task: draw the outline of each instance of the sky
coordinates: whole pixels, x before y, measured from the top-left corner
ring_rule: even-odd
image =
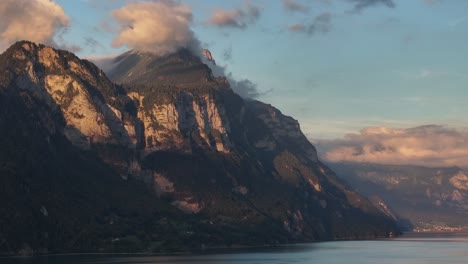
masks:
[[[379,145],[394,151],[394,146],[388,143],[388,131],[397,131],[407,139],[415,139],[414,128],[429,137],[422,141],[409,140],[409,151],[402,151],[401,155],[417,156],[427,150],[425,143],[448,133],[464,142],[468,142],[468,105],[465,101],[468,96],[468,0],[237,0],[228,1],[206,0],[157,1],[119,0],[3,0],[0,4],[0,49],[4,49],[15,40],[26,38],[74,51],[78,56],[94,60],[109,58],[133,48],[151,51],[162,55],[184,46],[208,48],[216,61],[231,78],[249,86],[251,91],[244,95],[273,105],[284,113],[298,120],[304,133],[324,151],[324,156],[331,160],[338,159],[336,152],[353,145],[353,150]],[[420,159],[422,165],[445,165],[459,162],[432,162],[433,159]],[[33,18],[27,29],[21,27]],[[379,134],[378,141],[370,131]],[[433,145],[432,152],[440,151]]]

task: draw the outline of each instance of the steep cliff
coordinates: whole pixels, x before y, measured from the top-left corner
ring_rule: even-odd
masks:
[[[108,73],[118,84],[110,82],[104,73],[88,61],[80,60],[71,53],[24,41],[15,44],[0,56],[1,160],[3,196],[17,206],[5,207],[0,230],[0,249],[4,252],[33,251],[47,252],[106,251],[153,251],[191,249],[204,246],[243,244],[272,244],[293,241],[308,241],[383,236],[396,231],[394,222],[364,198],[348,188],[335,177],[334,173],[318,160],[315,149],[300,131],[298,122],[271,106],[260,102],[243,100],[232,91],[226,79],[213,77],[209,68],[186,49],[165,57],[133,51],[118,57],[113,72]],[[21,233],[22,223],[31,225]]]
[[[62,113],[66,122],[64,133],[71,142],[84,148],[89,148],[91,144],[101,142],[119,144],[129,147],[136,146],[136,136],[133,120],[124,118],[123,113],[127,102],[132,103],[121,88],[115,85],[106,78],[104,73],[90,62],[80,60],[71,53],[28,42],[19,42],[3,54],[1,63],[3,79],[2,86],[6,88],[14,87],[21,91],[27,92],[42,100],[51,108]]]

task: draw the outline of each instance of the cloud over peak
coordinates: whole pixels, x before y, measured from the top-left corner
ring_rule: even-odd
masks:
[[[112,12],[111,16],[115,19],[119,26],[119,34],[112,42],[113,47],[126,46],[132,49],[151,52],[158,55],[164,55],[176,51],[177,49],[190,46],[197,42],[190,27],[192,20],[192,13],[189,6],[181,4],[175,1],[166,0],[164,1],[156,1],[132,2],[121,8]]]
[[[459,166],[468,167],[468,128],[451,128],[443,126],[432,125],[404,129],[387,127],[372,127],[363,129],[358,133],[348,134],[343,139],[329,140],[319,140],[316,145],[321,152],[321,155],[325,160],[333,162],[360,162],[399,165],[404,164],[436,167],[437,166]]]
[[[61,46],[54,39],[55,36],[63,32],[69,25],[69,19],[60,5],[57,4],[50,0],[1,0],[0,5],[0,50],[5,48],[19,40],[28,40],[54,46]]]
[[[205,23],[219,27],[229,27],[234,28],[245,29],[247,26],[256,22],[260,16],[261,12],[259,7],[255,5],[250,1],[248,1],[240,8],[233,10],[217,9],[213,12],[211,16]]]

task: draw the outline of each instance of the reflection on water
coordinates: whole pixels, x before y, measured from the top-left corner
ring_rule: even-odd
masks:
[[[213,252],[208,254],[203,254],[176,256],[147,256],[125,255],[114,256],[93,255],[71,256],[54,256],[35,258],[18,258],[0,259],[0,263],[23,264],[108,264],[112,263],[121,264],[215,264],[219,263],[242,264],[277,264],[296,263],[301,264],[305,263],[334,264],[342,263],[353,264],[373,264],[377,263],[384,264],[402,264],[447,263],[464,264],[468,263],[468,234],[458,233],[435,233],[431,234],[409,234],[400,238],[387,240],[330,242],[284,246],[278,248]]]

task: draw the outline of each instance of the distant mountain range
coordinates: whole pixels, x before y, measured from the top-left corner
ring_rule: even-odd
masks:
[[[336,171],[337,175],[344,180],[357,191],[375,201],[384,203],[406,229],[421,231],[455,231],[468,229],[468,173],[457,167],[448,167],[432,168],[417,166],[387,165],[356,163],[330,163],[329,166]],[[378,202],[373,204],[379,206]]]
[[[252,100],[244,100],[233,92],[225,78],[213,76],[209,67],[186,49],[161,58],[144,52],[131,51],[116,58],[114,69],[106,74],[89,61],[79,59],[72,53],[21,40],[0,55],[0,249],[3,254],[32,254],[82,252],[171,252],[223,246],[275,244],[293,242],[382,237],[399,231],[394,220],[368,200],[343,184],[330,169],[318,160],[316,151],[300,130],[298,122],[270,105]]]

